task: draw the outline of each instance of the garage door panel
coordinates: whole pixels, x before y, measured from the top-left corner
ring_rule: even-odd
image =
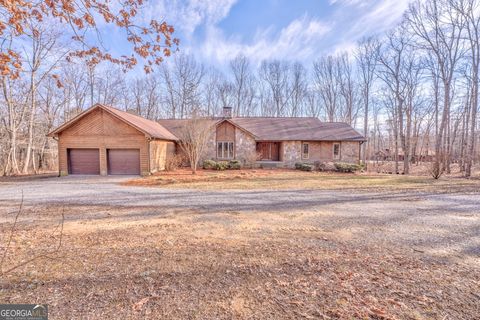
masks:
[[[68,149],[69,173],[72,174],[92,174],[96,175],[100,174],[100,168],[99,149]]]
[[[138,149],[108,149],[107,152],[108,166],[108,170],[109,174],[116,175],[140,175],[140,153]]]

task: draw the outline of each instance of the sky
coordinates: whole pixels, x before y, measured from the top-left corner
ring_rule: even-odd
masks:
[[[399,22],[408,5],[408,0],[183,0],[150,0],[145,17],[165,20],[176,28],[176,35],[180,40],[180,51],[192,54],[198,59],[208,65],[224,65],[240,53],[248,57],[256,64],[265,59],[277,59],[296,60],[309,63],[321,55],[353,50],[356,42],[363,37],[386,31]]]
[[[179,51],[192,55],[203,64],[221,69],[228,66],[229,61],[240,54],[247,56],[254,65],[259,65],[264,59],[277,59],[302,62],[307,66],[320,56],[346,51],[353,51],[358,40],[367,36],[384,33],[397,24],[408,6],[409,0],[148,0],[140,17],[146,24],[152,19],[167,22],[175,27],[175,37],[180,39]],[[118,30],[109,30],[106,43],[113,53],[125,53],[125,36]]]

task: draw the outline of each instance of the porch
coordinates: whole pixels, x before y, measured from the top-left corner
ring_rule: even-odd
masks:
[[[285,165],[283,161],[276,161],[262,160],[258,160],[257,162],[256,160],[256,165],[261,168],[266,169],[284,168],[285,166]]]
[[[262,141],[256,143],[256,147],[258,158],[257,156],[257,160],[261,162],[281,162],[283,159],[282,155],[283,147],[282,142],[278,141]]]

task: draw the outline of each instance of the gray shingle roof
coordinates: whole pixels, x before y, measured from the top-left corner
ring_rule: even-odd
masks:
[[[311,141],[365,141],[365,138],[348,124],[340,122],[321,122],[318,118],[308,117],[239,117],[228,119],[228,121],[241,128],[253,135],[257,141],[292,141],[296,140]],[[163,119],[158,121],[161,125],[177,136],[182,128],[188,120],[182,119]],[[215,118],[210,120],[214,124],[223,121],[224,119]]]
[[[162,126],[168,130],[173,134],[178,137],[182,136],[182,130],[189,120],[187,119],[161,119],[156,121]],[[211,122],[212,127],[216,123],[222,121],[219,119],[205,119],[205,121]]]
[[[256,139],[261,141],[276,140],[280,141],[291,140],[318,141],[365,141],[365,138],[348,124],[340,122],[321,122],[318,118],[296,117],[283,118],[251,117],[235,118],[230,119],[231,122],[244,129],[254,135]]]

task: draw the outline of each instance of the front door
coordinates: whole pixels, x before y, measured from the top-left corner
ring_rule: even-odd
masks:
[[[261,160],[279,161],[279,143],[277,142],[261,142],[257,144],[257,149],[260,155]]]

